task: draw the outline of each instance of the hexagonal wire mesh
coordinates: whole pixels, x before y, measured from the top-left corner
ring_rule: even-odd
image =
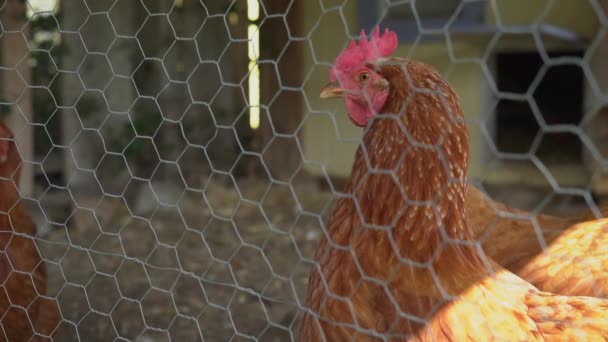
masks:
[[[486,240],[501,219],[526,221],[539,252],[550,241],[533,213],[576,211],[586,206],[599,215],[592,193],[604,194],[602,142],[607,135],[601,124],[607,81],[605,58],[608,52],[606,3],[598,0],[576,2],[452,1],[326,1],[80,0],[6,0],[0,9],[1,105],[10,131],[0,129],[9,147],[2,169],[2,228],[3,332],[9,340],[47,335],[58,341],[79,340],[295,340],[301,312],[320,314],[306,305],[308,280],[320,239],[330,234],[327,219],[344,188],[362,132],[349,122],[341,103],[317,100],[334,58],[360,30],[380,23],[396,29],[401,43],[395,55],[422,60],[435,66],[459,94],[471,135],[470,180],[494,197],[532,213],[515,212],[503,206],[491,207],[489,224],[479,228]],[[354,323],[355,331],[382,337],[383,330]],[[25,217],[25,207],[38,229]],[[352,251],[349,245],[332,247]]]

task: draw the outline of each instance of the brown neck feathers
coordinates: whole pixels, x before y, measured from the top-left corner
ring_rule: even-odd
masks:
[[[377,70],[391,85],[391,91],[382,113],[378,115],[365,134],[362,145],[357,153],[349,190],[358,199],[363,223],[380,228],[391,228],[398,248],[403,256],[422,262],[435,251],[439,243],[447,239],[472,240],[472,235],[467,225],[465,198],[468,161],[468,134],[456,93],[440,75],[427,65],[418,62],[398,60],[393,63],[390,59]]]

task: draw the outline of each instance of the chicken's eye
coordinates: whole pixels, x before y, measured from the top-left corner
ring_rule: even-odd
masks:
[[[362,83],[368,81],[370,77],[370,74],[367,72],[363,72],[358,75],[358,81]]]

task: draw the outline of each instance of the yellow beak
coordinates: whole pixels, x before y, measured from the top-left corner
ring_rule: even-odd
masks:
[[[320,96],[320,98],[324,99],[340,97],[343,95],[344,91],[345,90],[341,88],[337,82],[331,82],[325,86],[321,91]]]

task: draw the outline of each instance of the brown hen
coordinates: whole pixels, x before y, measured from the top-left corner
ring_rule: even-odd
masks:
[[[50,336],[58,324],[60,315],[56,301],[45,296],[46,292],[47,278],[45,265],[41,258],[34,239],[36,235],[36,226],[20,202],[20,197],[16,186],[19,182],[21,165],[22,161],[9,129],[0,121],[0,195],[0,247],[2,251],[0,255],[0,281],[1,285],[0,300],[0,322],[2,329],[0,333],[0,341],[35,341],[50,340]]]
[[[543,292],[491,261],[475,241],[466,212],[466,177],[468,166],[468,134],[456,93],[431,67],[415,61],[377,58],[390,54],[376,32],[372,40],[376,53],[356,52],[357,45],[348,46],[355,62],[338,60],[332,72],[332,83],[322,91],[322,97],[344,96],[353,123],[368,126],[356,155],[352,173],[347,184],[345,194],[338,202],[328,222],[326,235],[322,240],[316,254],[316,264],[311,273],[306,309],[299,331],[300,341],[378,341],[382,340],[457,341],[520,340],[608,340],[608,301],[589,297],[566,297]]]
[[[501,265],[518,275],[542,290],[565,295],[581,295],[608,298],[608,227],[606,219],[595,219],[593,213],[584,213],[572,218],[565,218],[548,215],[537,215],[512,208],[490,199],[474,186],[469,185],[467,195],[467,208],[470,224],[476,237],[481,241],[486,254]],[[547,244],[546,250],[539,244],[539,233]],[[601,214],[608,213],[607,208],[600,208]]]

